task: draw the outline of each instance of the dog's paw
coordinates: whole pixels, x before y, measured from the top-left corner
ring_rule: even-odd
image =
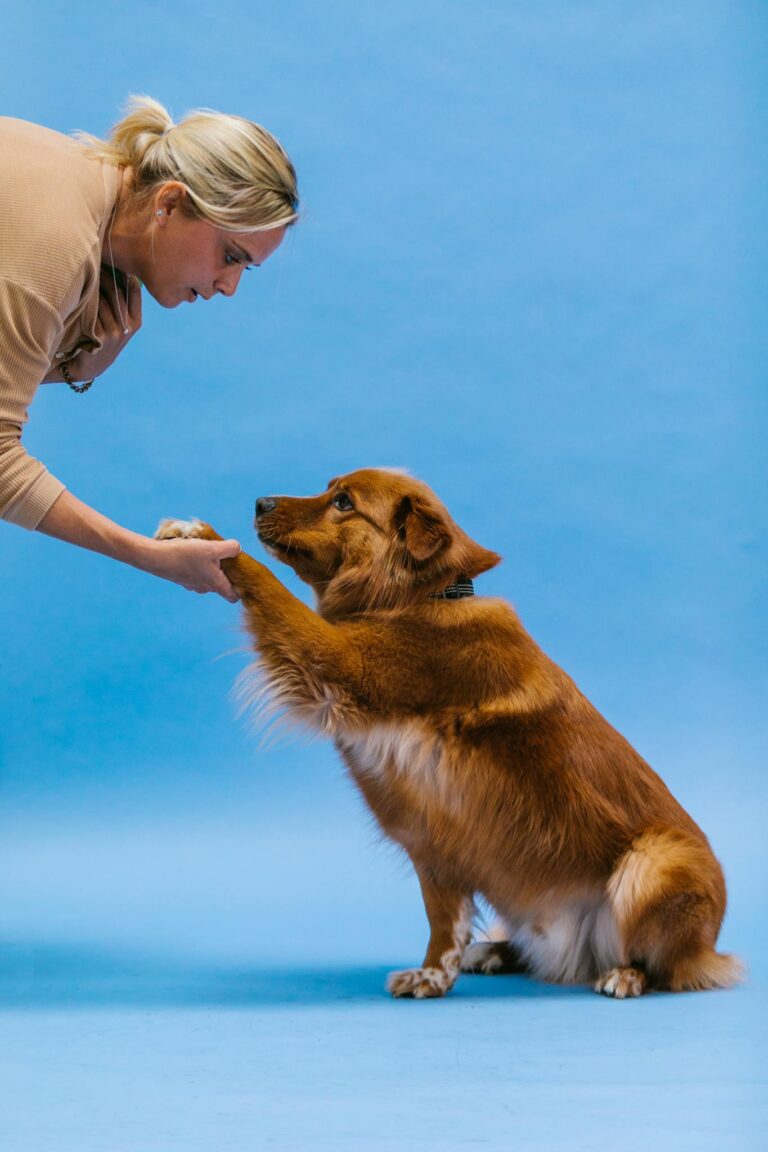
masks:
[[[442,997],[446,994],[455,982],[455,978],[441,968],[435,967],[423,967],[393,972],[388,976],[386,984],[387,990],[395,997],[399,998],[408,997],[417,999]]]
[[[202,521],[196,519],[192,520],[165,519],[160,522],[154,534],[155,540],[168,540],[182,538],[198,538],[202,536],[205,530],[205,526]]]
[[[614,998],[620,999],[641,996],[646,989],[647,981],[645,973],[640,969],[629,967],[616,967],[600,975],[594,986],[595,991]]]
[[[528,971],[525,960],[517,948],[505,940],[490,940],[472,943],[465,948],[461,960],[461,972],[488,975],[522,973]]]
[[[462,956],[461,963],[461,971],[467,973],[491,975],[499,973],[504,968],[504,959],[499,945],[494,942],[476,942],[467,946]]]

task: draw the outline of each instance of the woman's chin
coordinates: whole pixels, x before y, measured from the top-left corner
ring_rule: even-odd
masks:
[[[190,295],[189,290],[178,289],[174,290],[153,290],[152,285],[145,285],[146,289],[156,302],[162,307],[168,309],[173,309],[186,302],[190,302]]]
[[[178,308],[178,305],[188,303],[189,299],[188,295],[183,296],[179,293],[172,293],[168,292],[154,297],[163,308]]]

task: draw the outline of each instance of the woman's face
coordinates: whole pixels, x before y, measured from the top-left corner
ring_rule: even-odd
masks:
[[[144,267],[136,270],[146,289],[163,307],[172,308],[185,301],[192,303],[200,297],[206,300],[219,293],[229,297],[235,294],[244,270],[261,265],[279,246],[285,235],[285,226],[254,233],[234,233],[225,231],[185,211],[180,201],[157,201],[153,204],[149,243],[145,251]]]

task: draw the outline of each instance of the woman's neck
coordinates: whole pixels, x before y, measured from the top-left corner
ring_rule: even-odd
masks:
[[[102,245],[102,261],[118,269],[128,275],[140,275],[148,245],[147,208],[136,207],[132,198],[133,176],[132,168],[121,169],[121,179],[111,218],[107,227]]]

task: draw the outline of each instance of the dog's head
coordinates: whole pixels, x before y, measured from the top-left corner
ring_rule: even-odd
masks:
[[[308,498],[264,497],[257,500],[255,525],[260,539],[274,556],[291,566],[317,593],[320,610],[326,615],[357,613],[373,608],[403,607],[440,591],[461,576],[474,577],[496,565],[501,557],[477,545],[458,527],[429,487],[401,472],[379,469],[363,469],[331,480],[325,493]]]

